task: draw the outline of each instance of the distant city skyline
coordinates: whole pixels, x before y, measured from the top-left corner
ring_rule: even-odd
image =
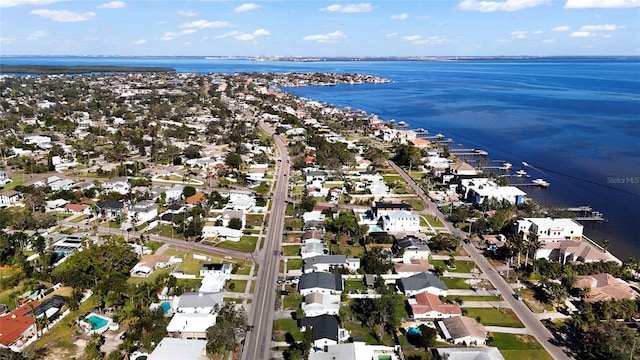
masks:
[[[253,1],[150,1],[0,0],[0,55],[103,55],[126,56],[336,56],[499,56],[640,55],[640,0],[499,0],[491,1],[469,0],[407,1]]]

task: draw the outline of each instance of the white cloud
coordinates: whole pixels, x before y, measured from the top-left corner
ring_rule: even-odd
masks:
[[[35,31],[31,33],[25,38],[28,40],[37,40],[43,37],[49,36],[48,35],[48,33],[44,31]]]
[[[517,0],[495,1],[464,0],[456,6],[461,10],[486,12],[501,11],[516,11],[528,8],[537,7],[537,6],[551,4],[551,0]]]
[[[542,43],[553,43],[557,41],[554,39],[546,39],[542,41],[544,42]]]
[[[640,0],[567,0],[565,4],[564,8],[571,9],[596,8],[627,8],[640,7]]]
[[[589,37],[595,35],[587,31],[577,31],[570,34],[571,37]]]
[[[570,27],[568,26],[556,26],[558,27],[554,27],[550,30],[555,31],[566,31],[570,30]]]
[[[46,5],[60,1],[61,0],[3,0],[1,1],[0,2],[0,8],[5,7],[12,7],[24,5]]]
[[[360,3],[358,4],[348,4],[342,5],[338,4],[334,4],[320,10],[323,11],[337,12],[348,13],[358,13],[369,12],[373,9],[370,3]]]
[[[235,37],[237,40],[246,41],[254,39],[255,37],[254,35],[245,33],[243,33],[236,36]]]
[[[394,33],[390,33],[386,35],[386,36],[390,38],[395,37],[399,34],[396,32],[392,32]]]
[[[225,21],[207,21],[203,19],[195,21],[181,24],[179,27],[182,28],[196,28],[200,29],[211,28],[221,28],[229,26],[229,23]]]
[[[528,37],[528,32],[526,31],[513,31],[511,34],[512,37],[518,39],[523,39]]]
[[[253,35],[258,36],[265,36],[270,34],[270,32],[264,29],[258,29],[253,32]]]
[[[99,5],[98,8],[107,8],[109,9],[122,8],[126,7],[126,3],[122,1],[113,1]]]
[[[81,14],[65,10],[58,10],[38,9],[30,12],[31,14],[40,16],[49,19],[53,21],[62,22],[79,22],[91,20],[95,17],[96,14],[92,12],[86,12]]]
[[[193,29],[185,29],[180,32],[180,35],[186,35],[197,32],[197,30]]]
[[[302,39],[305,40],[312,41],[316,41],[320,43],[326,43],[335,42],[345,38],[347,37],[339,30],[334,32],[325,34],[319,34],[306,36]]]
[[[434,45],[441,44],[448,42],[449,42],[449,40],[435,36],[429,36],[425,38],[420,35],[412,35],[403,37],[401,39],[412,43],[417,45],[426,44]]]
[[[391,19],[394,20],[405,20],[410,16],[406,13],[401,13],[403,14],[399,14],[391,15]]]
[[[183,16],[190,17],[194,17],[198,15],[198,13],[194,11],[190,10],[179,10],[177,13],[178,15]]]
[[[141,39],[134,41],[133,44],[138,45],[144,44],[148,42],[147,41],[146,39]]]
[[[543,34],[543,31],[539,30],[535,30],[537,31],[533,31],[532,34],[538,35]]]
[[[168,41],[173,40],[176,36],[177,38],[178,34],[174,32],[166,32],[160,39],[164,41]]]
[[[618,29],[619,28],[615,25],[585,25],[587,26],[583,26],[579,29],[582,31],[613,31]]]
[[[253,10],[260,8],[260,5],[258,5],[254,3],[245,3],[235,8],[234,11],[235,12],[237,13],[250,11]]]
[[[241,33],[237,31],[231,31],[226,33],[225,33],[221,35],[216,36],[216,38],[225,38],[231,36],[235,36]]]

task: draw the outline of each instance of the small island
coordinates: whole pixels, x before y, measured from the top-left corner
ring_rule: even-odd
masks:
[[[52,65],[6,65],[0,64],[0,73],[27,74],[76,74],[99,73],[150,73],[148,72],[155,73],[175,72],[175,69],[170,67],[149,67],[127,66],[104,66],[100,65],[92,66],[74,66]]]

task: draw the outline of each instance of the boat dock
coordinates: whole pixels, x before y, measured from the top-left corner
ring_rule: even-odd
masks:
[[[595,211],[589,206],[581,206],[577,207],[574,207],[566,209],[577,214],[574,220],[581,221],[606,221],[601,212]]]
[[[488,156],[488,152],[484,150],[478,149],[449,149],[449,153],[458,157],[461,156]]]

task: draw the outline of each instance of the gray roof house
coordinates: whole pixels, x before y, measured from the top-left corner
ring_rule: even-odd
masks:
[[[172,308],[176,310],[176,312],[195,313],[211,313],[217,304],[220,308],[220,306],[224,305],[223,296],[223,292],[209,293],[200,293],[202,292],[195,293],[186,293],[174,298]]]
[[[340,328],[338,320],[336,316],[326,314],[314,317],[306,317],[300,320],[300,326],[302,331],[308,331],[309,327],[312,332],[312,338],[314,347],[319,348],[324,348],[325,346],[337,344],[337,343],[347,339],[349,335],[347,331]]]
[[[343,290],[343,280],[341,276],[323,272],[314,272],[312,273],[304,274],[300,277],[298,287],[301,295],[305,296],[313,292],[332,294],[341,294]]]
[[[439,296],[447,296],[448,286],[436,276],[430,273],[422,272],[406,278],[398,279],[397,284],[398,288],[407,296],[413,296],[422,292],[427,292]]]

